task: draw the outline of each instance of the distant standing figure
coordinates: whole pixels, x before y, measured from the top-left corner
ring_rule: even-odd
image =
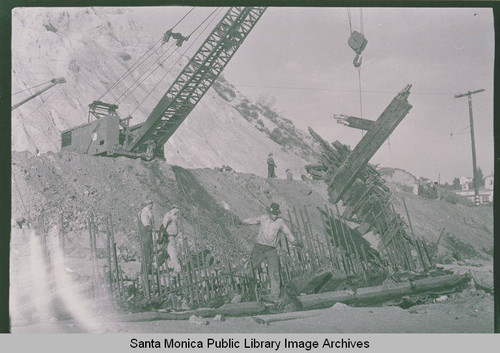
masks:
[[[164,245],[163,248],[166,246],[166,255],[165,251],[160,255],[159,262],[158,266],[161,266],[167,257],[167,266],[173,269],[174,273],[180,272],[181,268],[178,257],[178,248],[177,246],[179,230],[178,220],[179,214],[179,210],[178,206],[174,205],[170,211],[166,213],[162,221],[160,228],[160,235],[158,239],[158,243]]]
[[[301,246],[300,242],[296,241],[290,230],[286,225],[283,219],[279,217],[280,212],[278,204],[272,203],[267,209],[267,213],[258,217],[245,219],[243,222],[247,224],[260,224],[260,228],[256,240],[250,259],[252,271],[256,269],[262,262],[267,261],[270,276],[271,294],[271,300],[278,300],[280,293],[280,263],[278,254],[276,248],[280,239],[280,233],[283,233],[292,244],[296,246]]]
[[[273,154],[271,153],[270,152],[267,159],[268,169],[268,178],[276,178],[275,172],[275,168],[277,168],[273,158]]]
[[[293,175],[290,170],[291,169],[287,169],[286,172],[286,179],[289,180],[293,180]]]
[[[142,257],[141,260],[141,273],[143,277],[143,284],[146,284],[148,281],[148,274],[151,273],[152,260],[153,256],[153,240],[152,233],[154,226],[154,219],[152,211],[153,205],[153,200],[148,200],[145,207],[139,212],[137,222],[138,220],[138,224],[139,232]],[[149,297],[149,285],[145,285],[145,287],[148,292]]]

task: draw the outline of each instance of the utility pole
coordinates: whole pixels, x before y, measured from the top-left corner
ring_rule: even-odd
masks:
[[[485,91],[484,89],[481,89],[473,91],[469,91],[466,93],[455,95],[455,98],[460,98],[466,96],[468,97],[469,112],[470,122],[471,142],[472,150],[473,172],[473,182],[475,194],[474,198],[475,206],[479,205],[479,194],[478,187],[477,172],[476,153],[475,146],[474,127],[473,122],[472,99],[471,95]]]

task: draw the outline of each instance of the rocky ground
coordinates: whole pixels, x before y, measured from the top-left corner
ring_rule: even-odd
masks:
[[[148,197],[155,201],[154,214],[158,221],[174,202],[181,207],[184,230],[187,235],[205,241],[213,250],[231,254],[232,258],[241,261],[248,251],[257,227],[239,225],[238,220],[259,215],[272,202],[280,203],[284,218],[293,207],[306,207],[310,210],[314,232],[322,232],[322,224],[315,209],[328,203],[326,187],[322,181],[271,180],[253,175],[215,169],[183,170],[160,161],[146,162],[121,158],[99,158],[80,155],[48,153],[37,156],[29,153],[12,153],[13,186],[12,190],[11,279],[13,332],[286,332],[491,332],[493,328],[493,300],[491,294],[492,285],[493,211],[489,206],[473,207],[452,204],[439,200],[424,200],[407,192],[401,185],[391,184],[395,208],[406,219],[402,198],[406,200],[415,234],[424,237],[431,245],[436,243],[443,227],[445,231],[435,249],[437,258],[447,268],[459,273],[472,269],[476,284],[465,291],[445,298],[440,302],[403,309],[398,307],[354,308],[338,305],[328,309],[282,314],[263,317],[269,324],[263,325],[250,318],[228,318],[223,322],[209,320],[209,325],[201,327],[190,325],[188,321],[132,322],[120,322],[107,316],[115,309],[109,304],[102,310],[103,301],[85,297],[90,284],[89,247],[87,217],[92,210],[96,218],[98,254],[105,251],[106,216],[111,212],[122,268],[132,276],[138,271],[138,247],[134,219]],[[89,324],[84,325],[72,314],[48,313],[45,321],[35,315],[39,301],[33,294],[36,268],[29,260],[33,255],[32,230],[40,221],[43,213],[47,228],[61,225],[61,215],[65,241],[64,277],[88,301]],[[71,304],[61,303],[54,305],[63,307]],[[280,321],[290,315],[295,319]],[[17,224],[24,219],[23,229]]]

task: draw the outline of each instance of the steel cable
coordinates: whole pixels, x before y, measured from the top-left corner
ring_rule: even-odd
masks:
[[[210,17],[211,16],[218,10],[218,12],[210,21],[207,25],[200,33],[195,39],[192,43],[184,52],[174,63],[170,68],[158,82],[135,108],[130,115],[134,114],[137,110],[144,102],[149,96],[158,86],[165,78],[171,71],[173,68],[181,59],[185,54],[196,42],[199,38],[213,22],[217,17],[217,15],[223,10],[221,9],[216,9],[208,16]],[[206,19],[205,21],[202,22],[206,22]],[[196,27],[199,28],[200,26]]]

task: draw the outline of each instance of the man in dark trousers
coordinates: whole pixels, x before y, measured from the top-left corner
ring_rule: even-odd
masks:
[[[277,167],[273,159],[273,154],[271,153],[270,152],[267,159],[268,169],[268,178],[276,178],[275,172],[275,168],[277,168]]]
[[[276,247],[280,239],[281,234],[285,235],[292,245],[301,246],[300,242],[295,240],[295,238],[285,223],[283,219],[279,217],[280,212],[278,204],[272,203],[270,207],[266,207],[267,213],[258,217],[246,219],[242,221],[247,224],[260,224],[260,228],[256,240],[251,256],[250,261],[252,271],[261,265],[264,261],[268,264],[270,278],[271,292],[269,298],[272,301],[278,301],[280,294],[280,262]]]

